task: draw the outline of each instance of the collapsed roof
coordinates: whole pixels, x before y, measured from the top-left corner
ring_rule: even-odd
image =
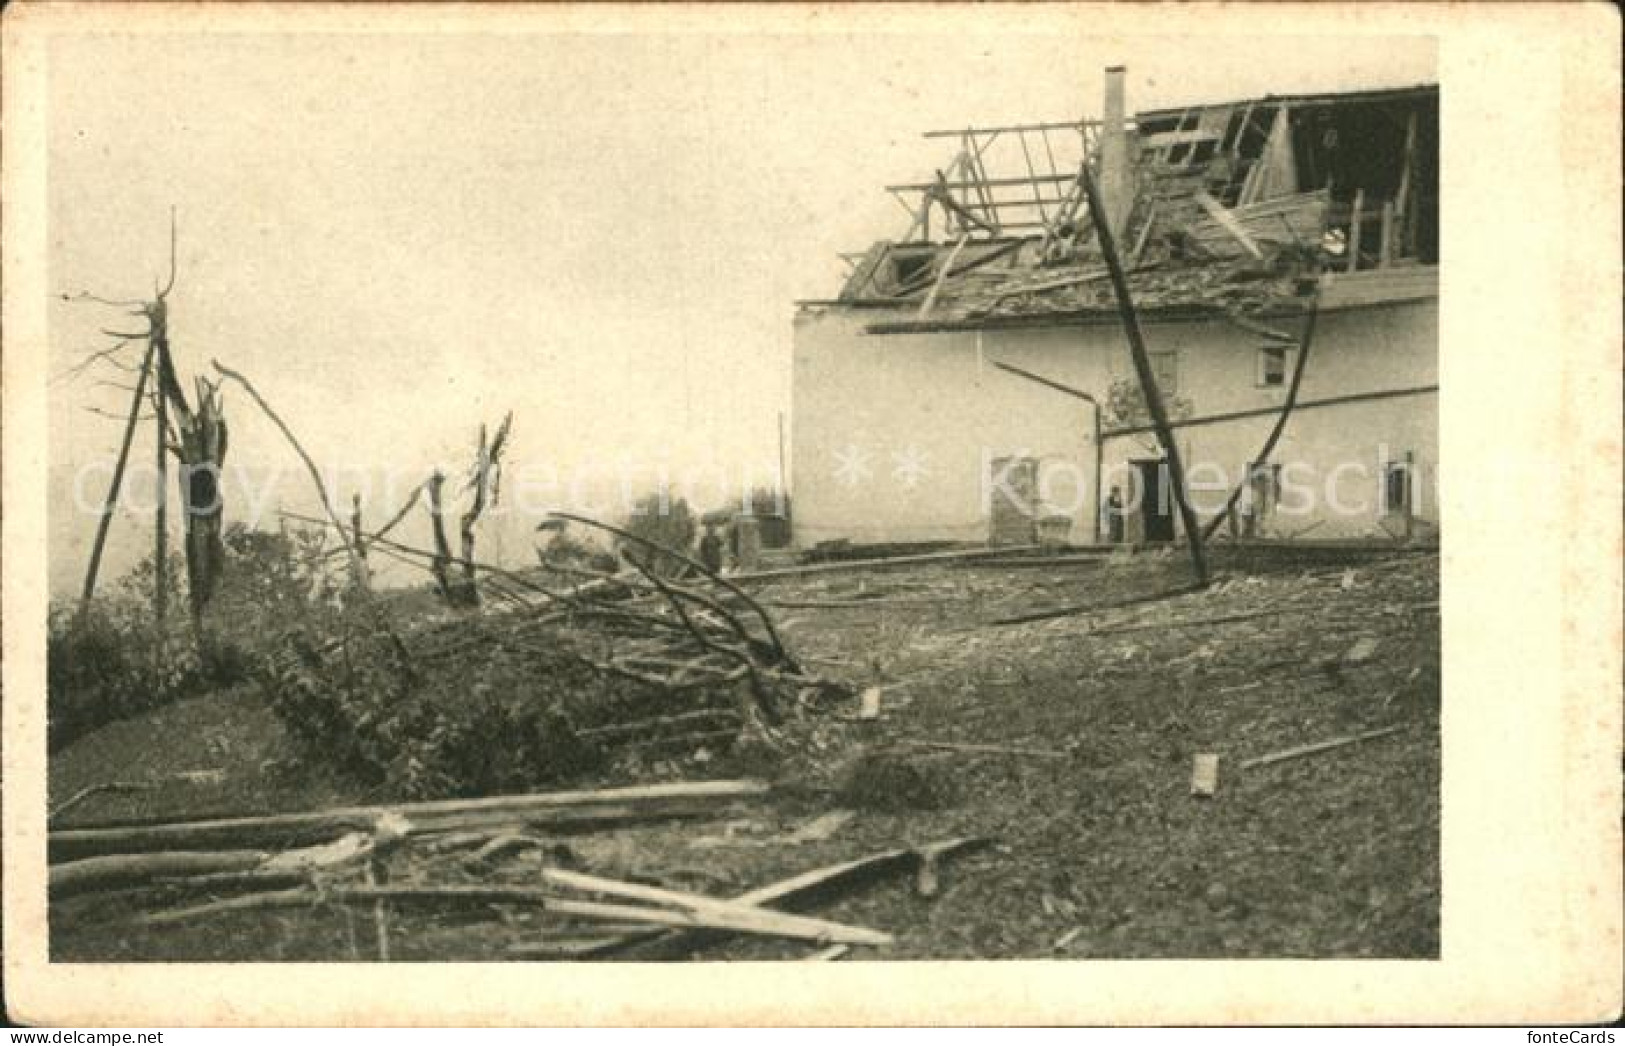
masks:
[[[900,241],[880,241],[862,255],[847,256],[853,271],[832,305],[919,309],[915,320],[870,325],[876,334],[934,327],[1042,323],[1116,310],[1078,170],[1087,164],[1098,180],[1137,307],[1149,313],[1225,313],[1235,316],[1301,310],[1319,272],[1434,267],[1438,252],[1438,88],[1426,86],[1335,94],[1279,96],[1140,113],[1131,123],[1121,117],[1121,70],[1108,71],[1107,120],[929,132],[927,138],[958,138],[958,155],[929,182],[887,187],[910,211],[910,226]],[[1000,151],[1020,160],[1026,174],[988,173]]]

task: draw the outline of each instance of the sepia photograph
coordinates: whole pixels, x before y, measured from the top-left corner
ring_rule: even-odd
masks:
[[[1475,473],[1441,448],[1441,399],[1477,395],[1440,361],[1454,224],[1512,219],[1447,205],[1440,155],[1453,134],[1438,31],[1274,31],[1250,41],[1192,29],[1023,31],[984,17],[929,34],[770,19],[748,34],[715,17],[594,30],[579,7],[521,22],[323,21],[338,5],[256,26],[132,16],[37,34],[41,374],[40,661],[46,957],[53,964],[749,963],[956,960],[1442,960],[1446,685],[1442,568],[1477,518],[1449,506]]]

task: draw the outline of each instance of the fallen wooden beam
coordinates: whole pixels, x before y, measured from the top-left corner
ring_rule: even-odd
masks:
[[[882,874],[916,869],[924,863],[927,854],[934,854],[938,862],[988,844],[990,839],[964,836],[917,848],[900,848],[808,871],[733,897],[732,902],[762,908],[796,908]],[[683,953],[718,939],[716,934],[703,930],[688,931],[644,930],[623,936],[596,949],[581,952],[579,958],[595,958],[622,951],[637,945],[648,944],[661,955]],[[522,958],[547,947],[543,945],[518,945],[510,949],[511,954]]]
[[[1193,198],[1223,230],[1229,234],[1254,260],[1262,260],[1263,254],[1258,244],[1243,226],[1241,222],[1204,190],[1199,190],[1194,194]]]
[[[877,945],[891,943],[892,936],[863,928],[776,914],[745,905],[716,902],[705,910],[676,910],[571,899],[543,889],[515,885],[417,884],[329,886],[321,890],[301,889],[256,895],[149,915],[140,920],[147,926],[187,921],[224,912],[327,902],[367,904],[381,900],[397,903],[515,904],[538,907],[545,911],[584,919],[789,938],[825,944],[838,943]]]
[[[1394,726],[1288,749],[1243,761],[1239,766],[1243,769],[1251,769],[1343,747],[1393,734],[1408,728],[1409,724],[1400,724]]]
[[[544,880],[555,885],[586,892],[671,906],[696,916],[728,921],[730,928],[761,925],[761,932],[784,936],[801,936],[822,941],[878,945],[892,943],[891,935],[803,916],[771,912],[751,905],[641,884],[625,882],[556,868],[547,868],[541,873]]]
[[[52,831],[48,838],[52,860],[117,853],[240,848],[280,849],[302,842],[320,841],[351,831],[370,831],[386,818],[402,818],[410,835],[513,823],[537,824],[556,829],[596,824],[712,814],[730,802],[763,797],[771,791],[767,783],[749,780],[722,780],[585,791],[547,793],[350,808],[255,817]]]

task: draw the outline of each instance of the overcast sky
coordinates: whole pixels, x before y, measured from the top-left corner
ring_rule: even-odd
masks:
[[[705,31],[601,34],[85,35],[56,38],[48,55],[50,289],[142,297],[166,268],[169,208],[179,214],[179,278],[171,298],[171,339],[183,373],[202,372],[212,356],[251,375],[320,461],[338,466],[465,467],[477,423],[516,411],[514,459],[571,469],[605,461],[770,468],[777,457],[777,416],[788,409],[793,300],[833,295],[844,268],[835,256],[901,233],[906,216],[880,187],[919,179],[951,158],[951,145],[919,137],[928,128],[1098,116],[1102,67],[1126,63],[1129,110],[1261,94],[1434,82],[1434,43],[1425,38],[1280,38],[1261,62],[1258,47],[1152,37],[1109,40],[1043,28],[1009,7],[932,32],[762,35]],[[116,450],[120,426],[80,408],[123,411],[127,394],[85,378],[50,390],[54,590],[81,572],[93,521],[61,517],[71,472]],[[125,322],[107,310],[56,302],[50,307],[52,372],[101,344],[97,329]],[[295,459],[242,395],[227,391],[233,463],[293,467]],[[115,573],[135,556],[137,529],[126,523],[114,549]]]

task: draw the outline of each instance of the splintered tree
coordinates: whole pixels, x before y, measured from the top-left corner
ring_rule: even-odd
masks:
[[[509,411],[489,440],[486,425],[480,427],[475,457],[464,491],[472,493],[471,501],[459,520],[460,558],[454,559],[445,528],[444,473],[437,470],[429,480],[427,486],[434,541],[434,554],[430,567],[441,595],[450,606],[468,608],[479,606],[480,599],[476,578],[475,527],[486,509],[499,501],[502,457],[508,447],[513,415]]]
[[[130,316],[145,319],[147,330],[131,332],[104,330],[116,343],[87,357],[73,372],[100,361],[129,370],[118,355],[130,345],[145,342],[146,350],[140,366],[119,456],[99,523],[83,590],[86,604],[93,596],[109,523],[120,494],[124,467],[144,398],[151,397],[157,437],[160,492],[166,482],[166,451],[179,461],[178,477],[182,502],[189,601],[194,628],[201,629],[204,611],[217,588],[223,567],[224,551],[221,532],[223,500],[219,481],[227,449],[227,430],[217,386],[201,376],[194,384],[195,403],[187,398],[175,366],[168,332],[168,297],[176,282],[175,229],[172,217],[168,281],[148,300],[111,301],[86,293],[63,298],[128,308]],[[157,501],[155,563],[161,578],[167,549],[165,498],[160,496]],[[163,618],[163,585],[155,592],[155,614]]]

